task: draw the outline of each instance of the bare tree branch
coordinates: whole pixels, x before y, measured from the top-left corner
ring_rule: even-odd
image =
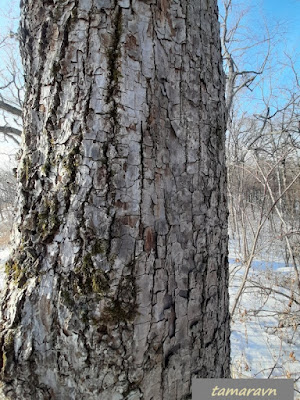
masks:
[[[20,144],[19,140],[15,136],[20,137],[22,133],[22,131],[16,128],[9,126],[0,126],[0,133],[2,133],[7,137],[13,140],[16,144],[20,145]]]
[[[6,135],[8,134],[12,134],[20,137],[22,133],[22,131],[16,128],[9,126],[0,126],[0,133],[2,133]]]
[[[13,106],[2,100],[0,100],[0,109],[1,109],[10,113],[17,116],[21,117],[22,115],[22,110],[14,106]]]

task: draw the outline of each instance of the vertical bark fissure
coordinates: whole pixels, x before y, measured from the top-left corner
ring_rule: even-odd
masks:
[[[224,180],[224,147],[218,130],[225,127],[221,68],[214,0],[203,2],[182,0],[177,3],[167,0],[159,2],[137,1],[45,3],[39,0],[24,5],[23,26],[30,28],[24,38],[24,50],[30,48],[30,36],[48,38],[43,55],[36,42],[32,39],[32,56],[25,51],[28,81],[35,82],[37,70],[42,71],[38,91],[32,89],[27,96],[24,127],[27,135],[20,181],[22,185],[18,250],[7,267],[10,283],[2,310],[2,372],[7,384],[4,390],[16,399],[46,398],[83,399],[182,399],[190,397],[192,377],[226,377],[229,373],[228,340],[226,282],[226,252]],[[14,344],[16,351],[5,345],[5,339]],[[51,12],[54,20],[52,25],[47,17]],[[15,294],[19,300],[13,304]]]
[[[116,10],[113,19],[114,30],[113,31],[112,42],[107,50],[108,68],[107,96],[106,101],[110,106],[110,111],[109,111],[111,127],[110,139],[106,145],[104,151],[107,174],[108,189],[106,193],[106,199],[108,206],[108,215],[111,219],[108,236],[108,254],[111,254],[111,244],[113,237],[113,231],[115,223],[115,211],[113,193],[112,188],[110,183],[112,178],[111,160],[109,153],[109,145],[114,143],[115,137],[118,133],[119,129],[118,112],[119,81],[120,77],[119,65],[121,54],[120,44],[122,33],[122,8],[119,6],[117,1],[115,1],[115,6]]]
[[[38,70],[37,85],[36,83],[37,89],[37,93],[35,101],[34,107],[37,108],[39,107],[40,95],[41,85],[41,81],[44,69],[44,62],[46,57],[45,50],[47,47],[48,42],[47,35],[48,22],[46,21],[42,24],[40,41],[39,52],[39,56],[41,63],[41,67],[39,71]]]
[[[120,73],[118,64],[121,56],[120,43],[122,32],[122,8],[118,6],[116,1],[116,5],[117,11],[114,20],[114,30],[112,39],[112,43],[110,47],[107,52],[108,62],[108,79],[107,98],[107,102],[112,103],[111,107],[110,114],[112,121],[112,128],[113,134],[116,134],[118,130],[118,104],[117,97],[119,90],[119,85]]]

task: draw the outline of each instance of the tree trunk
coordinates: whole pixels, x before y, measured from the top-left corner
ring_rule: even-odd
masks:
[[[149,400],[191,398],[191,378],[229,377],[229,338],[226,183],[224,147],[225,118],[224,87],[216,0],[81,0],[59,1],[23,0],[21,25],[22,49],[27,89],[24,116],[23,154],[18,172],[19,186],[18,213],[14,252],[6,265],[8,284],[2,300],[2,368],[3,392],[8,399]]]

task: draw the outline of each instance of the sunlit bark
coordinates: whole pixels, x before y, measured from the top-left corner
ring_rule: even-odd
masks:
[[[22,160],[18,171],[19,187],[19,205],[15,249],[6,267],[9,281],[2,304],[2,369],[3,391],[10,399],[115,399],[191,399],[191,377],[229,377],[229,323],[227,281],[227,216],[224,147],[225,116],[224,87],[216,0],[150,1],[125,0],[117,1],[103,0],[59,1],[23,0],[21,32],[27,91],[24,112],[24,138]]]

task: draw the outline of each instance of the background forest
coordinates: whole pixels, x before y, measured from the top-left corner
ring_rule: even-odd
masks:
[[[274,17],[272,21],[265,3],[247,1],[243,3],[229,0],[219,0],[222,50],[226,77],[226,97],[228,117],[227,134],[228,201],[229,209],[229,230],[230,242],[229,255],[231,272],[230,285],[232,324],[232,377],[280,377],[293,378],[295,382],[296,398],[300,396],[299,308],[300,302],[300,118],[299,110],[300,88],[299,63],[297,37],[297,19],[289,16],[285,21]],[[15,175],[22,130],[21,112],[24,95],[22,69],[18,48],[18,4],[11,3],[2,7],[0,11],[0,161],[0,260],[2,265],[9,252],[9,239],[13,218],[16,186]],[[290,7],[290,15],[297,15],[300,6],[299,1],[289,1],[284,7]]]

